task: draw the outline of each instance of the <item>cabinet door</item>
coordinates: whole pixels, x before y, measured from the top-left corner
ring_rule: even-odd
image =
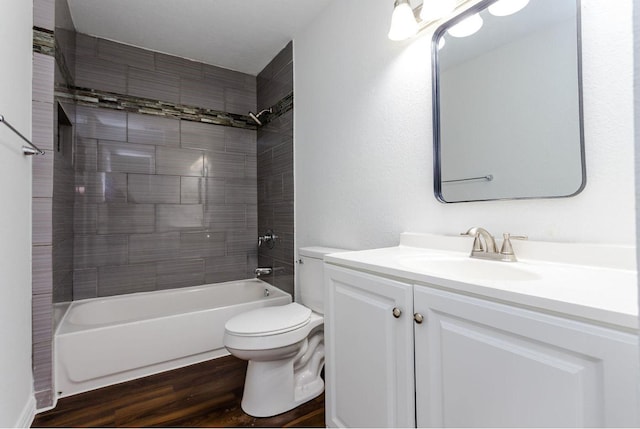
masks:
[[[412,314],[413,306],[412,285],[325,264],[325,334],[326,422],[329,427],[415,427],[413,330]],[[399,317],[393,314],[394,308],[400,311]]]
[[[415,311],[424,315],[424,323],[415,326],[416,366],[416,401],[418,426],[457,427],[544,427],[637,426],[638,341],[636,335],[625,333],[519,308],[416,285],[414,296]]]

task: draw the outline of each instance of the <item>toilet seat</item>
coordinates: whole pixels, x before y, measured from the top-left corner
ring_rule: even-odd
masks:
[[[325,318],[321,315],[310,311],[310,317],[305,321],[286,328],[280,327],[280,332],[272,331],[266,334],[258,335],[260,334],[249,335],[237,334],[229,330],[229,323],[236,317],[244,316],[242,314],[234,317],[225,325],[224,342],[227,349],[246,350],[244,351],[252,350],[257,351],[274,349],[291,346],[305,339],[311,331],[323,325]],[[304,307],[294,303],[285,306],[273,307],[269,307],[280,309],[294,305]],[[236,322],[230,325],[232,329]]]
[[[225,330],[227,333],[235,336],[248,337],[276,335],[292,331],[303,327],[310,322],[312,310],[297,303],[291,303],[283,306],[265,307],[243,313],[230,319],[225,325]]]

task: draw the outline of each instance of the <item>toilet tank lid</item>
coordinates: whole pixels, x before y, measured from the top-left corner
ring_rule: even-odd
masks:
[[[323,259],[324,255],[333,253],[344,252],[349,251],[345,249],[317,246],[311,247],[305,247],[299,248],[299,255],[301,256],[320,259]]]

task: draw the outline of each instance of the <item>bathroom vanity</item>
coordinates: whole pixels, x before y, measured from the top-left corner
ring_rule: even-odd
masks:
[[[424,234],[403,234],[398,247],[328,255],[325,259],[326,304],[325,321],[327,423],[328,427],[535,427],[638,426],[638,306],[634,247],[532,242],[512,243],[519,262],[504,262],[470,259],[472,239]]]

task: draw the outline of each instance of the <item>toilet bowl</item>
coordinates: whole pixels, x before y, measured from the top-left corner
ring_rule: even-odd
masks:
[[[321,372],[324,365],[324,305],[324,285],[322,259],[325,254],[345,251],[340,249],[312,247],[299,249],[301,264],[299,264],[299,301],[282,306],[260,308],[233,317],[225,324],[224,345],[232,355],[248,361],[247,371],[241,407],[248,414],[255,417],[264,417],[273,416],[290,410],[320,395],[324,389],[324,382],[321,376]]]

